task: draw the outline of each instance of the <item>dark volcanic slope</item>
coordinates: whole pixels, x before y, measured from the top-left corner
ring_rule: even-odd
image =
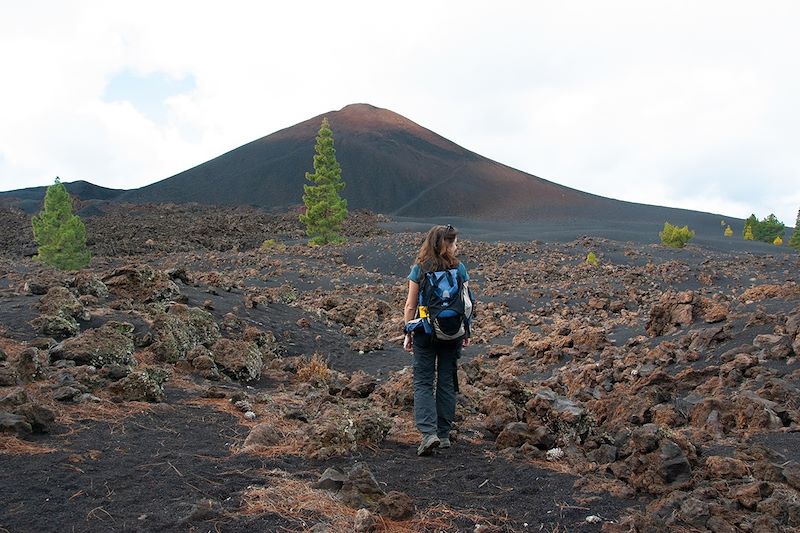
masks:
[[[489,160],[463,148],[393,112],[364,104],[357,104],[319,116],[250,143],[170,178],[123,195],[122,200],[137,202],[169,201],[232,204],[253,204],[270,207],[301,203],[305,172],[311,170],[315,138],[322,118],[327,117],[334,132],[337,153],[347,185],[343,193],[352,208],[368,208],[381,213],[408,216],[427,216],[436,212],[473,218],[544,217],[564,216],[567,210],[612,209],[615,202],[558,185]]]

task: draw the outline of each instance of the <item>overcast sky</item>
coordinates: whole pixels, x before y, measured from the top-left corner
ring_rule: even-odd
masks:
[[[368,103],[394,111],[483,156],[564,185],[618,199],[707,211],[737,217],[776,215],[791,227],[800,205],[800,1],[580,1],[271,2],[85,1],[28,2],[0,0],[0,191],[80,179],[108,187],[133,188],[163,179],[257,138],[351,103]]]

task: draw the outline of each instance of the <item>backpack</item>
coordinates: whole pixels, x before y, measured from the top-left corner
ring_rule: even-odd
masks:
[[[463,279],[457,268],[437,272],[425,272],[421,280],[419,292],[419,314],[428,333],[432,333],[436,339],[446,341],[456,340],[470,335],[470,326],[473,313],[473,296]]]

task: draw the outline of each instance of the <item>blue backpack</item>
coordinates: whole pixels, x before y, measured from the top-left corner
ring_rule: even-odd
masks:
[[[446,341],[456,340],[470,335],[470,327],[473,314],[473,295],[465,283],[458,269],[455,268],[437,272],[425,272],[420,283],[418,314],[426,333],[433,334],[436,339]]]

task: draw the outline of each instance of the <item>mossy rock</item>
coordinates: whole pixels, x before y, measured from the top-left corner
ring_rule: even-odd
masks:
[[[153,322],[154,337],[153,350],[160,360],[173,363],[186,358],[188,353],[195,347],[201,345],[209,347],[219,338],[220,333],[219,328],[211,314],[199,308],[190,307],[180,304],[173,304],[167,312],[158,314]]]
[[[169,373],[164,369],[153,367],[150,367],[135,371],[126,377],[112,384],[109,388],[120,400],[125,401],[160,402],[164,400],[163,384],[169,378]]]
[[[52,358],[73,360],[78,364],[90,364],[99,368],[107,364],[128,365],[135,365],[133,335],[134,326],[126,322],[109,321],[98,328],[87,330],[76,337],[67,339],[50,350]]]
[[[31,324],[36,331],[44,335],[55,336],[70,337],[77,334],[80,330],[80,325],[72,316],[43,315],[34,319]]]
[[[96,275],[86,272],[79,272],[72,281],[72,286],[75,288],[79,295],[90,295],[99,298],[107,298],[110,294],[108,288]]]
[[[215,361],[225,374],[242,381],[252,381],[260,378],[263,365],[263,355],[255,343],[240,340],[220,339],[210,348]]]
[[[42,297],[37,306],[43,315],[78,318],[84,320],[89,320],[88,314],[85,310],[83,305],[73,293],[65,287],[57,286],[48,290],[47,294]]]
[[[133,301],[145,303],[150,302],[169,301],[175,298],[180,294],[180,290],[167,273],[153,268],[147,265],[137,264],[118,268],[103,276],[101,280],[112,294],[120,298],[128,298]]]

